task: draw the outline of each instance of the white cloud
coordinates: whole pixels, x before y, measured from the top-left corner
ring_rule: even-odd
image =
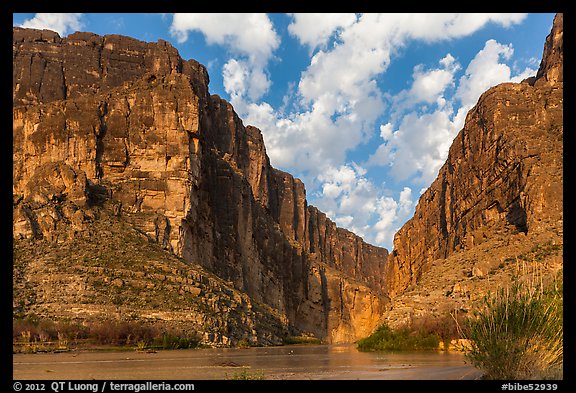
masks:
[[[404,187],[400,194],[397,202],[391,197],[382,197],[377,200],[377,209],[378,219],[374,227],[373,242],[377,244],[384,245],[392,244],[394,235],[401,226],[414,213],[415,203],[412,198],[412,190],[408,187]]]
[[[451,54],[448,54],[439,61],[440,68],[425,70],[423,64],[415,65],[413,73],[413,81],[410,89],[403,90],[395,95],[392,99],[391,120],[394,121],[406,110],[422,103],[429,104],[435,104],[439,107],[443,107],[447,102],[444,96],[446,89],[454,86],[454,77],[457,71],[461,69],[460,65]]]
[[[170,29],[171,34],[177,38],[179,42],[186,42],[190,31],[199,31],[204,35],[208,44],[216,44],[223,45],[243,55],[253,58],[255,62],[267,61],[279,44],[280,40],[266,14],[220,13],[202,13],[198,14],[190,13],[177,13],[173,15],[173,20]]]
[[[531,68],[527,66],[524,70],[517,75],[511,78],[510,81],[515,83],[519,83],[523,80],[529,77],[534,76],[537,74],[538,69]]]
[[[386,22],[390,24],[390,29],[395,30],[399,36],[404,35],[409,38],[418,39],[430,42],[451,39],[466,36],[471,34],[483,27],[489,23],[494,23],[507,27],[522,22],[527,14],[523,13],[470,13],[466,14],[454,13],[432,14],[417,13],[413,14],[391,14],[386,16]]]
[[[71,32],[82,30],[84,24],[81,19],[83,14],[79,13],[37,13],[34,17],[23,22],[20,26],[25,28],[46,29],[55,31],[62,37]]]
[[[223,67],[223,82],[225,91],[231,95],[233,101],[235,101],[235,97],[240,97],[246,95],[251,101],[255,101],[263,95],[269,88],[271,83],[267,76],[262,68],[251,65],[248,61],[242,60],[230,59]]]
[[[393,237],[396,230],[393,225],[396,219],[396,215],[398,208],[398,203],[391,197],[383,197],[378,200],[378,220],[374,226],[374,232],[375,234],[374,243],[381,244],[391,243],[393,241]]]
[[[246,121],[262,129],[272,164],[287,169],[296,169],[301,172],[320,173],[327,165],[338,166],[345,163],[347,154],[373,135],[376,121],[383,113],[385,106],[376,78],[386,70],[393,55],[411,39],[435,41],[458,37],[474,32],[489,22],[499,23],[506,26],[524,19],[524,14],[433,14],[364,14],[359,16],[345,15],[303,16],[295,13],[289,29],[304,44],[317,49],[298,83],[299,110],[286,114],[262,117],[258,105],[239,104],[248,111],[239,113]],[[453,57],[449,55],[440,60],[440,68],[433,70],[415,69],[416,80],[412,91],[404,93],[413,102],[445,105],[447,100],[440,93],[455,83],[453,76],[459,66]],[[333,46],[327,48],[325,44],[330,37],[335,37]]]
[[[399,193],[398,202],[392,197],[383,194],[383,190],[379,189],[369,180],[365,177],[367,169],[355,164],[348,164],[338,167],[330,167],[322,174],[317,177],[321,183],[321,190],[314,203],[339,225],[348,229],[363,237],[368,242],[384,246],[391,247],[394,234],[405,221],[413,213],[414,205],[411,188],[406,187]]]
[[[397,179],[406,179],[412,185],[393,195],[369,180],[365,169],[349,163],[348,154],[372,137],[386,108],[384,96],[378,85],[378,79],[387,69],[391,61],[410,40],[430,42],[446,41],[471,34],[491,22],[506,27],[523,21],[525,14],[291,14],[292,21],[288,27],[288,32],[310,51],[310,62],[291,89],[291,103],[284,99],[281,108],[276,108],[261,99],[270,86],[266,67],[279,45],[279,39],[268,17],[262,14],[253,17],[218,14],[187,15],[175,14],[171,31],[183,43],[190,31],[201,31],[208,42],[226,47],[232,55],[223,67],[224,85],[236,110],[246,124],[253,124],[261,129],[272,165],[289,171],[305,181],[312,203],[326,212],[336,223],[356,232],[368,240],[390,248],[394,232],[413,211],[412,188],[420,190],[431,182],[445,159],[449,147],[466,112],[456,110],[453,91],[460,88],[461,110],[465,101],[471,100],[484,79],[478,79],[481,71],[472,67],[464,80],[455,78],[461,66],[450,53],[440,59],[435,67],[427,68],[420,66],[414,69],[412,85],[399,98],[390,101],[390,111],[397,115],[379,128],[383,143],[366,164],[385,165]],[[485,57],[485,63],[497,74],[499,61],[506,53],[505,46],[488,48],[486,55],[497,52],[496,63]]]
[[[409,93],[414,99],[414,102],[419,102],[434,103],[449,85],[453,84],[453,77],[454,71],[445,69],[437,69],[428,71],[424,71],[422,66],[416,66],[414,72],[414,82]]]
[[[425,70],[422,64],[414,67],[413,82],[410,88],[402,91],[392,98],[391,118],[393,122],[400,118],[400,123],[395,132],[392,122],[380,126],[380,135],[384,142],[368,160],[368,165],[388,165],[390,174],[400,181],[409,180],[418,184],[430,184],[436,175],[439,168],[445,160],[445,155],[457,131],[457,127],[451,119],[452,107],[444,97],[446,89],[454,86],[454,75],[461,67],[449,53],[438,62],[440,68]],[[436,105],[436,109],[431,112],[423,111],[417,105],[423,103]]]
[[[392,133],[368,160],[369,165],[390,165],[390,174],[400,181],[410,180],[412,183],[429,185],[437,175],[437,171],[444,162],[450,145],[458,130],[450,118],[451,112],[446,110],[439,110],[421,115],[415,112],[411,112],[403,117],[398,129]]]
[[[354,102],[337,109],[340,98],[329,95],[325,95],[314,102],[313,107],[306,111],[289,113],[283,116],[266,103],[257,104],[241,102],[241,100],[232,100],[232,104],[247,124],[254,124],[262,130],[268,153],[274,166],[287,169],[301,173],[308,173],[312,176],[316,176],[330,166],[338,166],[345,162],[347,152],[357,146],[370,135],[376,117],[382,110],[380,97],[367,96],[359,98]]]
[[[460,79],[459,86],[456,93],[456,97],[461,100],[463,107],[470,107],[474,105],[481,94],[489,88],[499,83],[511,80],[511,71],[509,66],[504,63],[499,62],[500,58],[505,60],[509,60],[513,53],[513,49],[511,45],[503,45],[490,38],[485,44],[484,48],[478,52],[467,68],[464,75]]]
[[[245,65],[244,62],[238,61],[234,59],[230,59],[223,67],[223,82],[225,90],[232,95],[237,95],[241,92],[246,91],[248,83],[249,75],[249,71]]]
[[[339,225],[344,223],[346,227],[361,235],[367,235],[365,228],[369,227],[369,222],[376,209],[377,191],[373,184],[363,176],[364,170],[357,166],[347,165],[343,165],[339,167],[330,167],[322,174],[318,176],[318,180],[322,183],[322,191],[315,202],[320,209],[332,212],[332,217]]]
[[[456,62],[455,58],[449,53],[443,58],[438,62],[445,68],[450,69],[455,67],[459,69],[460,65]]]
[[[390,139],[393,133],[393,126],[391,123],[387,123],[380,126],[380,135],[382,139],[386,140]]]
[[[404,187],[400,194],[399,199],[399,210],[402,215],[407,215],[412,213],[412,211],[411,211],[414,206],[414,202],[412,199],[412,190],[408,187]]]
[[[216,44],[224,46],[235,58],[229,59],[223,67],[223,77],[225,90],[232,96],[242,100],[244,96],[250,101],[254,102],[261,98],[270,88],[271,83],[266,72],[266,67],[270,59],[280,43],[280,39],[267,15],[259,13],[246,14],[230,13],[219,13],[185,14],[177,13],[173,15],[173,19],[170,29],[171,34],[181,43],[186,41],[190,31],[197,31],[203,34],[208,44]]]
[[[298,38],[301,44],[309,46],[311,52],[318,47],[326,47],[328,41],[338,28],[346,28],[356,21],[356,14],[335,13],[302,13],[300,14],[290,14],[294,20],[288,27],[289,33]]]
[[[428,186],[434,179],[447,157],[449,148],[454,138],[463,126],[467,112],[476,104],[480,95],[494,85],[509,81],[519,81],[534,74],[534,70],[527,68],[520,74],[512,76],[510,67],[501,60],[507,61],[511,59],[513,52],[513,45],[504,45],[489,39],[483,47],[469,63],[463,75],[459,80],[453,97],[449,101],[444,98],[444,89],[449,86],[453,86],[452,78],[459,67],[452,56],[448,55],[438,62],[443,66],[450,67],[450,73],[439,72],[447,69],[424,71],[420,66],[416,67],[413,75],[414,81],[411,88],[402,92],[394,98],[392,112],[396,111],[396,117],[400,119],[396,130],[392,122],[382,125],[380,134],[383,142],[369,159],[367,165],[388,166],[390,174],[400,181],[409,181],[415,185]],[[436,105],[424,111],[414,105],[420,102],[432,103],[436,98]],[[433,76],[434,81],[428,81]]]
[[[401,226],[413,213],[415,205],[411,198],[411,189],[405,186],[399,197],[399,202],[397,202],[391,197],[382,197],[377,200],[377,208],[378,216],[377,221],[373,227],[373,243],[383,245],[387,245],[392,244],[394,235]],[[392,248],[388,246],[390,250]]]

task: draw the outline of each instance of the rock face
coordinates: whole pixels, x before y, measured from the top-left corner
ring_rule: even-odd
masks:
[[[60,219],[50,233],[54,240],[15,239],[13,270],[13,310],[15,318],[33,317],[43,319],[73,321],[85,323],[108,322],[112,320],[136,321],[162,329],[193,333],[205,345],[215,346],[246,345],[278,345],[289,334],[287,319],[266,305],[253,303],[248,295],[233,288],[232,285],[197,265],[186,263],[180,258],[167,252],[157,243],[128,223],[115,217],[113,209],[89,209],[97,215],[87,219],[83,227],[70,238],[66,236],[65,219]],[[51,202],[47,205],[55,212],[62,207],[60,203]]]
[[[387,303],[384,287],[387,250],[370,245],[350,232],[339,228],[316,208],[307,204],[304,184],[299,180],[270,166],[260,130],[242,124],[231,105],[217,96],[209,96],[207,69],[193,60],[184,61],[168,42],[147,43],[126,37],[76,33],[62,39],[55,32],[13,28],[13,152],[14,238],[54,243],[71,241],[98,219],[98,211],[106,209],[188,263],[201,265],[249,296],[255,302],[264,304],[284,317],[292,335],[309,333],[329,342],[351,341],[367,335],[375,327]]]
[[[554,20],[551,32],[547,38],[544,47],[543,57],[536,77],[536,86],[541,86],[546,84],[550,85],[563,84],[563,14],[557,14]]]
[[[562,244],[563,203],[563,14],[555,17],[552,31],[545,43],[543,58],[537,76],[518,83],[505,83],[491,88],[481,96],[476,106],[468,113],[464,127],[454,140],[446,162],[440,170],[437,178],[420,199],[413,217],[395,235],[393,252],[385,269],[387,291],[392,298],[401,293],[409,286],[419,281],[423,274],[431,269],[434,261],[446,259],[459,252],[469,250],[506,232],[511,239],[520,236],[525,239],[536,238],[544,233],[554,234],[550,244]]]

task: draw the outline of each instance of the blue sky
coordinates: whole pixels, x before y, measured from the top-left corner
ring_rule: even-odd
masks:
[[[65,36],[77,30],[105,34],[123,34],[145,41],[167,40],[176,47],[184,59],[195,59],[207,67],[210,75],[210,92],[229,100],[246,125],[251,124],[261,129],[272,165],[302,179],[306,185],[308,201],[328,214],[338,225],[352,230],[369,242],[392,249],[393,234],[412,216],[420,194],[431,184],[445,160],[452,140],[463,126],[466,113],[474,106],[482,92],[501,82],[519,81],[536,73],[542,53],[544,41],[552,26],[554,14],[161,14],[13,14],[13,25],[52,29]]]

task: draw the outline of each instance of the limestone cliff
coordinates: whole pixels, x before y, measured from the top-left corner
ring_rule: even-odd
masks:
[[[209,94],[207,70],[194,60],[182,60],[175,48],[165,41],[146,43],[128,37],[75,33],[63,38],[50,31],[13,28],[13,177],[15,250],[25,241],[43,244],[69,244],[86,233],[100,240],[97,224],[103,215],[128,224],[171,253],[181,257],[189,266],[200,265],[250,297],[250,301],[267,306],[271,311],[270,335],[309,333],[329,342],[352,341],[371,332],[388,302],[382,289],[388,250],[369,245],[348,231],[339,228],[322,213],[307,204],[303,182],[270,166],[260,130],[244,125],[228,102]],[[235,328],[254,330],[253,322]],[[38,281],[50,286],[50,280]],[[283,332],[282,322],[290,332]]]
[[[537,254],[540,262],[543,258],[542,250],[550,251],[546,256],[553,257],[555,265],[561,264],[563,213],[563,14],[558,14],[555,18],[551,34],[546,39],[542,61],[537,75],[520,83],[504,83],[490,89],[482,95],[474,108],[468,113],[464,127],[454,140],[445,163],[440,170],[437,178],[420,198],[413,217],[395,235],[393,252],[386,267],[386,286],[390,295],[396,297],[408,288],[413,290],[427,281],[426,297],[434,287],[441,299],[434,297],[436,305],[466,286],[466,296],[478,295],[486,290],[486,284],[473,286],[469,279],[484,278],[513,262],[525,261],[524,256]],[[447,275],[444,289],[438,283],[439,275]],[[455,268],[449,271],[443,268],[451,264]]]

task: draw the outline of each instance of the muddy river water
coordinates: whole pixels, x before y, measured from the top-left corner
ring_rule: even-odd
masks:
[[[365,353],[357,351],[354,345],[305,345],[301,346],[266,347],[239,349],[203,349],[158,351],[154,353],[138,352],[95,352],[83,351],[60,353],[18,354],[13,355],[13,379],[72,380],[208,380],[238,379],[241,375],[268,379],[293,379],[306,380],[333,379],[408,380],[412,379],[435,380],[479,379],[481,373],[468,363],[462,353],[429,351],[388,353],[384,352]]]

